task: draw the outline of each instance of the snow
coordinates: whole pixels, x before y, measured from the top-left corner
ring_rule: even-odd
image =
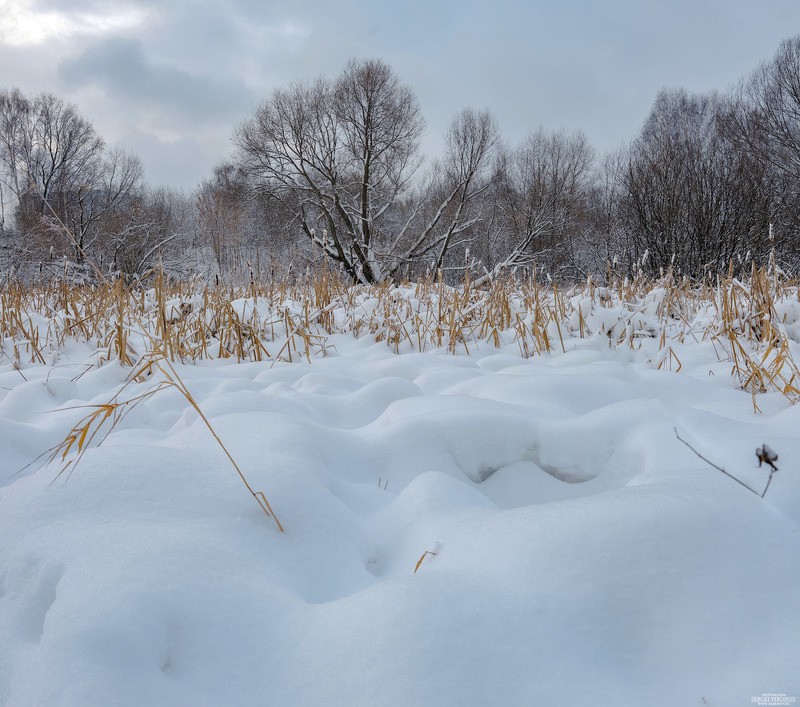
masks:
[[[286,531],[283,535],[251,498],[197,413],[174,389],[143,401],[69,473],[58,476],[58,465],[21,467],[60,441],[91,404],[105,403],[124,382],[129,370],[113,362],[95,367],[89,346],[73,345],[55,364],[0,367],[0,705],[544,705],[743,705],[766,692],[800,695],[800,479],[800,409],[775,392],[760,396],[757,416],[749,394],[738,389],[709,342],[676,344],[682,371],[657,370],[646,349],[609,348],[606,334],[569,344],[567,353],[521,358],[517,343],[470,345],[471,356],[440,349],[398,354],[369,336],[331,335],[327,355],[291,363],[210,361],[175,368],[254,488],[264,492]],[[779,455],[779,469],[764,500],[725,477],[676,440],[674,428],[702,454],[760,492],[770,475],[754,454],[764,442]],[[577,303],[588,327],[626,329],[590,303]],[[153,381],[128,385],[126,396],[145,390]]]

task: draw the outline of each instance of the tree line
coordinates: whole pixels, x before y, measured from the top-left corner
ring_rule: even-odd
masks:
[[[419,146],[426,126],[415,93],[381,60],[351,60],[338,75],[276,88],[233,132],[234,154],[191,194],[147,187],[138,157],[108,146],[76,108],[50,93],[29,97],[15,89],[0,90],[0,234],[7,262],[32,274],[69,269],[90,278],[98,272],[139,276],[158,263],[178,274],[199,270],[232,273],[249,261],[250,269],[280,268],[298,273],[324,262],[363,284],[442,273],[446,279],[486,280],[516,268],[534,268],[553,278],[571,279],[610,272],[656,275],[669,269],[692,278],[775,259],[783,268],[796,273],[800,256],[800,36],[783,41],[775,54],[727,93],[692,94],[680,88],[660,91],[638,134],[625,147],[599,156],[582,133],[536,129],[517,145],[507,145],[490,110],[462,109],[448,124],[439,158],[427,161]]]

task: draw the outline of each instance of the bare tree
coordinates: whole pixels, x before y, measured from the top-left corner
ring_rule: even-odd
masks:
[[[333,92],[333,108],[340,130],[339,172],[344,187],[334,199],[334,206],[345,226],[359,269],[368,281],[380,280],[383,276],[380,262],[373,252],[389,242],[383,226],[384,217],[408,189],[412,178],[420,164],[419,151],[419,138],[424,124],[414,94],[410,88],[402,85],[388,65],[378,61],[350,61],[335,84]],[[334,224],[330,235],[337,231]]]
[[[549,133],[541,129],[528,136],[518,148],[506,154],[503,159],[501,186],[496,195],[503,217],[497,224],[503,235],[497,239],[497,247],[502,253],[491,272],[493,276],[503,269],[534,263],[555,270],[574,264],[574,245],[580,236],[580,220],[585,210],[594,153],[583,133]]]
[[[69,200],[64,200],[63,209],[65,216],[65,223],[70,231],[75,260],[80,263],[87,255],[91,257],[91,253],[106,234],[102,222],[116,210],[124,208],[127,200],[140,187],[142,179],[142,167],[138,158],[121,150],[114,150],[107,153],[95,163],[94,170],[85,175],[92,180],[88,183],[79,185]]]
[[[743,85],[742,92],[751,109],[742,114],[744,126],[749,123],[750,130],[742,130],[741,136],[749,139],[754,152],[760,152],[776,166],[790,173],[795,180],[800,180],[800,35],[782,42],[775,56],[758,67]]]
[[[52,246],[62,253],[69,253],[77,264],[84,261],[104,234],[103,221],[115,210],[121,207],[141,183],[142,171],[139,159],[120,150],[107,151],[103,141],[88,121],[79,115],[75,107],[50,94],[42,94],[30,100],[15,90],[0,92],[0,170],[4,186],[16,199],[15,219],[22,253],[28,258],[42,257]]]
[[[130,197],[124,206],[109,215],[104,224],[105,232],[98,260],[108,272],[130,277],[141,276],[158,264],[169,271],[180,271],[187,262],[193,261],[191,237],[194,227],[194,200],[178,192],[163,187],[143,190]]]
[[[727,140],[720,126],[727,109],[726,101],[716,95],[691,95],[681,89],[660,92],[640,135],[624,153],[619,179],[623,197],[620,201],[622,219],[627,236],[627,251],[634,260],[644,261],[644,269],[654,274],[672,265],[681,272],[693,276],[725,268],[735,256],[760,255],[766,250],[769,230],[770,195],[763,170],[750,154]]]
[[[589,181],[588,211],[576,257],[582,268],[597,274],[604,273],[608,275],[616,271],[630,270],[631,261],[626,242],[626,234],[621,214],[621,203],[623,196],[619,183],[619,176],[622,172],[622,153],[618,151],[605,155],[598,164]]]
[[[245,241],[245,211],[247,203],[247,186],[243,181],[235,166],[228,164],[221,164],[215,170],[213,178],[202,183],[196,193],[196,206],[198,214],[198,225],[204,240],[211,248],[220,271],[227,265],[227,253],[230,248],[242,247]]]
[[[476,227],[487,213],[487,196],[496,179],[495,160],[499,144],[499,132],[496,121],[490,111],[467,108],[461,111],[451,122],[445,136],[445,152],[441,160],[434,164],[429,177],[417,190],[408,209],[410,215],[401,227],[389,253],[391,266],[389,273],[394,276],[401,268],[416,264],[436,271],[445,267],[447,258],[457,251],[459,264],[451,267],[460,271],[465,265],[463,255],[465,247],[472,244],[476,236]]]
[[[356,281],[371,282],[393,277],[413,266],[443,267],[449,251],[476,221],[480,197],[486,189],[489,169],[499,136],[495,120],[488,111],[464,110],[451,122],[446,137],[446,155],[420,180],[419,138],[424,124],[413,92],[401,84],[389,66],[379,61],[351,61],[334,82],[322,79],[276,91],[236,133],[241,163],[261,191],[270,195],[292,219],[294,226]]]
[[[767,218],[774,227],[775,238],[769,245],[795,266],[800,262],[800,162],[800,35],[783,41],[773,58],[763,63],[739,86],[724,117],[722,128],[726,137],[747,153],[751,160],[758,165],[772,198],[770,213]]]
[[[40,230],[37,221],[54,217],[65,222],[69,219],[68,210],[91,190],[101,170],[100,161],[104,145],[90,123],[79,115],[74,106],[51,94],[41,94],[31,102],[27,124],[23,127],[21,139],[13,156],[17,196],[20,204],[18,221],[24,225],[26,231],[35,234]],[[78,261],[83,258],[79,252]]]
[[[30,116],[33,109],[30,101],[17,89],[0,91],[0,185],[17,197],[26,190],[28,180],[26,168],[22,161],[23,156],[28,150],[25,146],[30,137]]]
[[[387,230],[387,214],[407,190],[419,164],[418,143],[423,124],[413,92],[402,84],[389,67],[381,61],[350,62],[335,83],[322,79],[310,84],[294,84],[287,89],[277,90],[235,134],[242,162],[261,189],[282,204],[295,218],[297,227],[332,259],[340,263],[355,281],[374,282],[384,277],[377,254],[393,237]]]

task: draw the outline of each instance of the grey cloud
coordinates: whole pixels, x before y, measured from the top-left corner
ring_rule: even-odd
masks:
[[[180,3],[175,0],[168,0],[164,1],[158,0],[34,0],[30,4],[31,10],[39,12],[57,12],[69,14],[87,13],[106,14],[110,11],[119,10],[166,7],[173,7]]]
[[[145,177],[150,184],[192,189],[203,179],[210,175],[215,165],[221,161],[230,149],[230,142],[226,135],[220,135],[213,139],[188,136],[172,142],[164,142],[145,132],[135,131],[124,136],[123,146],[136,154],[145,156]]]
[[[232,128],[250,113],[255,102],[294,79],[336,74],[350,57],[378,57],[388,62],[403,80],[417,91],[430,131],[424,144],[431,154],[438,151],[444,126],[466,104],[494,110],[506,139],[513,143],[541,123],[546,129],[582,129],[602,152],[634,136],[661,86],[679,85],[691,90],[724,89],[774,52],[780,40],[800,28],[800,4],[795,0],[775,0],[757,5],[748,0],[564,0],[557,3],[546,0],[409,0],[401,4],[384,0],[213,0],[34,0],[33,9],[55,11],[78,19],[81,13],[103,17],[134,9],[147,11],[145,23],[109,29],[100,42],[88,45],[86,35],[57,37],[45,47],[0,47],[0,85],[18,84],[28,93],[51,89],[76,102],[107,136],[139,151],[153,179],[187,184],[201,179],[229,148]]]
[[[143,107],[165,113],[175,118],[188,120],[193,124],[227,120],[247,109],[253,98],[243,82],[235,78],[226,79],[194,73],[150,61],[145,55],[140,40],[116,38],[102,41],[61,62],[58,69],[58,77],[70,88],[98,87],[111,98],[128,102],[132,108]]]

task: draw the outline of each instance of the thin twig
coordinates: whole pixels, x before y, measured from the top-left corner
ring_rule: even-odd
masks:
[[[738,483],[756,495],[760,495],[758,492],[725,470],[702,455],[690,444],[680,436],[676,428],[673,429],[678,440],[688,447],[694,454],[711,466]]]
[[[770,474],[767,483],[763,492],[761,495],[762,500],[763,499],[770,485],[773,476],[777,469],[773,467],[770,472]]]

